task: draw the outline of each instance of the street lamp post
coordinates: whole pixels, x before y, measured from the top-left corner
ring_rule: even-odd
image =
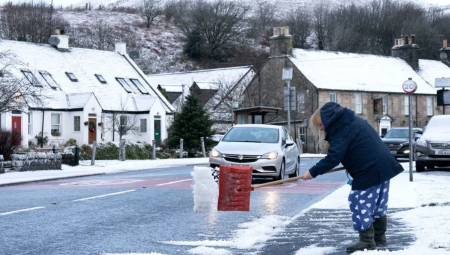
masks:
[[[282,76],[282,80],[287,82],[287,89],[288,93],[287,98],[287,117],[288,129],[289,133],[291,132],[290,125],[290,107],[291,109],[290,100],[290,82],[292,79],[293,68],[291,67],[287,67],[283,68]]]

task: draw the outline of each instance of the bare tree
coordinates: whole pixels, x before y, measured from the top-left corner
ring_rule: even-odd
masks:
[[[250,18],[250,23],[252,27],[256,38],[264,38],[267,43],[271,33],[271,28],[274,24],[276,20],[277,14],[277,5],[266,0],[257,0],[255,9],[254,7],[251,20]]]
[[[293,46],[297,48],[309,48],[307,41],[308,37],[310,37],[312,30],[312,19],[310,14],[304,9],[298,8],[298,9],[289,13],[285,23],[289,26],[290,32],[293,38]]]
[[[146,20],[146,27],[149,28],[153,22],[155,18],[159,16],[163,13],[162,4],[161,0],[141,0],[139,7],[139,12],[140,10],[141,15],[143,15]]]
[[[8,112],[12,110],[25,110],[29,104],[37,106],[42,104],[42,99],[47,98],[41,94],[41,87],[32,80],[29,80],[24,77],[20,78],[13,74],[19,72],[17,67],[22,65],[21,63],[14,54],[8,51],[0,52],[0,113]],[[30,79],[33,79],[34,76],[29,76]]]
[[[140,130],[139,131],[140,126],[139,117],[138,115],[128,111],[127,109],[127,105],[126,101],[121,100],[118,111],[112,111],[104,115],[105,122],[104,126],[105,124],[104,130],[107,131],[112,132],[113,136],[113,142],[116,133],[119,137],[119,141],[121,141],[123,137],[128,134],[134,134],[138,135]]]
[[[313,30],[317,39],[318,43],[318,48],[322,51],[325,47],[327,36],[328,28],[329,22],[328,24],[329,10],[329,4],[325,0],[321,0],[315,7],[314,9],[313,24]]]
[[[208,2],[204,0],[197,0],[189,6],[186,17],[182,17],[175,22],[181,30],[186,40],[185,52],[192,57],[201,58],[212,58],[221,60],[225,60],[230,53],[227,51],[227,47],[235,40],[243,35],[246,27],[244,20],[251,7],[241,2],[220,0],[213,2]]]

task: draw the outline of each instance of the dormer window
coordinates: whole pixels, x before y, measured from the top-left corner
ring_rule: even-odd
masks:
[[[129,85],[124,78],[116,78],[116,79],[128,93],[132,93],[131,87]]]
[[[42,87],[42,85],[40,83],[31,71],[26,69],[23,69],[21,70],[27,79],[33,86],[38,87]]]
[[[142,94],[149,94],[149,93],[145,88],[140,82],[138,79],[130,79],[130,80],[139,90]]]
[[[71,81],[75,82],[79,81],[78,80],[75,75],[71,72],[66,72],[66,74],[69,78]]]
[[[58,88],[58,85],[57,84],[52,77],[51,74],[46,71],[39,71],[39,72],[44,79],[51,88],[56,89]]]
[[[103,76],[99,74],[95,74],[95,75],[100,82],[104,84],[106,84],[107,83]]]

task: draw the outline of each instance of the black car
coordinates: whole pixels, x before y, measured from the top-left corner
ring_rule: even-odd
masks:
[[[403,158],[408,159],[410,151],[409,146],[409,127],[398,127],[396,128],[392,128],[383,136],[381,136],[383,141],[389,149],[396,159]],[[423,130],[420,128],[413,128],[414,136],[414,141],[418,139],[423,133]]]

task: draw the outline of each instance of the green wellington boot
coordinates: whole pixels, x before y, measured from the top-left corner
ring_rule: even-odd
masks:
[[[355,244],[351,246],[346,249],[348,253],[349,252],[362,251],[366,249],[368,250],[372,250],[376,248],[376,244],[374,240],[375,230],[374,232],[373,222],[367,229],[361,232],[359,232],[359,241]]]
[[[385,244],[386,242],[386,237],[385,233],[387,228],[387,218],[385,215],[384,217],[376,219],[375,220],[373,224],[374,228],[375,235],[374,238],[376,245]]]

